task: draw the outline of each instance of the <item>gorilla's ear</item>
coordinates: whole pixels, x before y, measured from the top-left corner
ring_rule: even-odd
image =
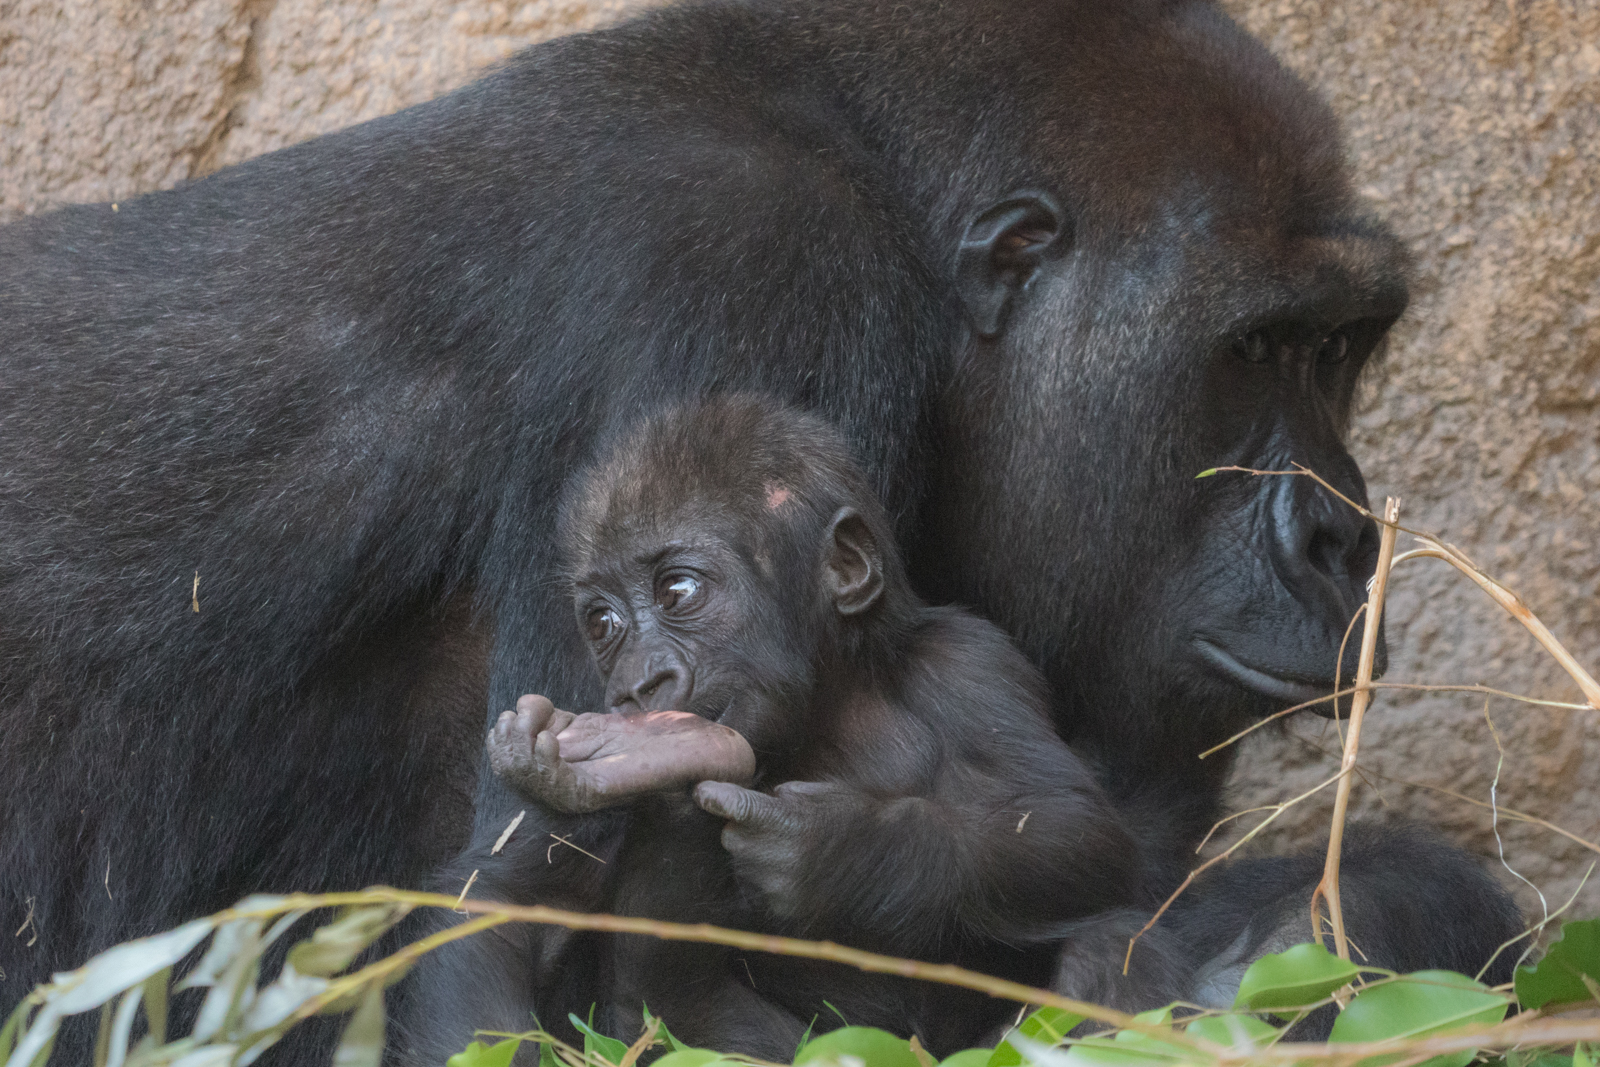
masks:
[[[824,588],[839,614],[848,616],[864,612],[874,604],[882,593],[884,584],[882,559],[876,540],[864,519],[854,508],[844,507],[837,512],[830,523],[827,536],[828,546],[823,566]]]
[[[982,211],[971,221],[958,249],[956,267],[956,287],[976,331],[984,338],[993,338],[1002,331],[1014,297],[1032,277],[1046,251],[1068,237],[1065,217],[1053,198],[1039,191],[1019,191]]]

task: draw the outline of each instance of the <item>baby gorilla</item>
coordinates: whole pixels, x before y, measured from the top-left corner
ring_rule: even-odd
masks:
[[[544,809],[580,813],[631,805],[605,905],[620,913],[830,939],[899,955],[954,962],[1036,983],[1049,980],[1054,952],[1042,942],[1064,922],[1130,899],[1137,850],[1089,770],[1051,729],[1042,679],[996,627],[960,609],[927,607],[911,591],[880,504],[833,431],[815,420],[764,400],[735,396],[673,410],[649,422],[580,483],[561,520],[579,619],[612,713],[575,716],[527,696],[490,731],[491,764],[504,781]],[[975,1043],[1012,1009],[981,995],[797,959],[640,937],[615,937],[600,968],[610,1033],[637,1033],[644,1004],[687,1043],[786,1062],[809,1023],[825,1029],[835,1009],[852,1023],[916,1033],[937,1054]]]

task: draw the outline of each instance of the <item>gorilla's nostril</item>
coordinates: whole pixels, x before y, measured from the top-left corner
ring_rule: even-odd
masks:
[[[642,702],[650,698],[665,686],[677,680],[677,673],[668,669],[655,674],[635,687],[634,692],[636,698]]]
[[[1306,552],[1312,566],[1321,573],[1331,576],[1341,576],[1345,574],[1348,566],[1343,539],[1324,529],[1319,529],[1314,533],[1307,546]]]

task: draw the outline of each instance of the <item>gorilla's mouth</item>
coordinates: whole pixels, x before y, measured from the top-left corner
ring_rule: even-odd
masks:
[[[1282,677],[1246,665],[1219,646],[1203,638],[1195,638],[1194,645],[1203,660],[1230,680],[1244,688],[1293,705],[1327,697],[1332,690],[1331,684],[1315,685],[1299,680]]]

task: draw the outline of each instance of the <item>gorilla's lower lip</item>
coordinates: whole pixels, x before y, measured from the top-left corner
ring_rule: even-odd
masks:
[[[1331,686],[1317,686],[1276,676],[1245,665],[1221,648],[1202,638],[1196,638],[1193,644],[1205,660],[1236,683],[1250,690],[1293,704],[1303,703],[1326,697],[1332,692]]]

